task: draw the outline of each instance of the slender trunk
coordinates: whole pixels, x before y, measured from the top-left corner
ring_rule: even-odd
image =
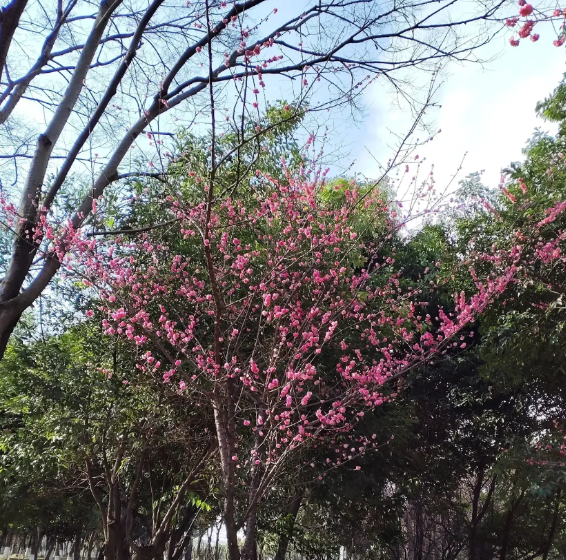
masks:
[[[201,549],[201,545],[202,541],[203,533],[200,533],[198,538],[197,547],[197,560],[200,560]]]
[[[264,470],[256,466],[253,471],[249,494],[249,509],[247,517],[245,521],[246,525],[244,547],[242,553],[242,560],[257,560],[257,496],[256,496],[261,478]]]
[[[422,504],[419,499],[415,507],[414,523],[415,523],[414,529],[415,535],[415,560],[423,560],[424,548],[424,536],[423,519]]]
[[[510,510],[507,515],[503,531],[501,548],[500,553],[499,560],[506,560],[507,553],[511,527],[512,526],[513,512],[514,511]]]
[[[558,517],[558,513],[560,502],[561,489],[558,489],[556,496],[556,500],[554,508],[552,520],[550,529],[547,541],[545,547],[543,555],[542,560],[547,560],[552,546],[556,529]]]
[[[45,559],[43,560],[50,560],[52,554],[55,547],[56,543],[55,539],[49,539],[47,543],[46,554]]]
[[[167,545],[167,552],[166,556],[167,560],[172,560],[174,555],[176,541],[175,536],[175,531],[172,531],[168,542]]]
[[[228,554],[229,560],[240,560],[240,553],[237,536],[237,529],[235,517],[235,476],[234,472],[235,464],[233,449],[234,443],[233,434],[226,417],[230,414],[230,410],[225,410],[224,404],[225,400],[230,400],[230,396],[222,399],[221,388],[217,385],[215,389],[214,416],[221,461],[224,489],[224,521],[226,529]]]
[[[219,535],[220,533],[221,525],[218,525],[216,529],[215,549],[214,554],[214,560],[219,560]]]
[[[175,544],[175,548],[171,557],[171,560],[181,560],[184,553],[186,557],[187,546],[189,546],[192,554],[192,547],[194,527],[194,523],[198,514],[198,510],[192,507],[187,507],[183,519],[172,534],[171,539]]]
[[[470,530],[468,542],[468,556],[469,560],[476,560],[478,555],[478,550],[477,535],[480,524],[489,507],[495,489],[496,477],[493,476],[484,500],[482,505],[480,503],[485,477],[485,470],[478,471],[476,480],[473,487],[472,496],[472,512],[470,524]]]
[[[0,80],[2,77],[3,71],[7,60],[8,54],[13,37],[26,6],[28,0],[13,0],[0,10]]]
[[[38,555],[41,543],[42,536],[41,532],[38,527],[35,532],[32,536],[30,544],[30,559],[34,560],[38,560]]]
[[[22,546],[22,540],[23,538],[21,536],[17,535],[15,540],[14,547],[16,552],[16,556],[20,555],[21,550]]]
[[[89,538],[86,553],[86,560],[91,560],[91,556],[93,547],[94,547],[95,533],[93,532]]]
[[[287,517],[289,521],[289,526],[284,528],[286,529],[284,534],[280,536],[277,551],[274,560],[284,560],[286,555],[288,546],[291,540],[297,516],[301,506],[305,493],[305,489],[300,488],[293,497],[289,505],[287,512]]]
[[[510,506],[506,519],[503,532],[501,549],[500,554],[500,560],[506,560],[508,549],[509,539],[513,520],[517,506],[521,503],[526,491],[522,490],[518,498],[514,502],[512,499]]]
[[[72,548],[72,559],[75,560],[80,560],[81,544],[82,540],[81,533],[77,534],[74,540]]]
[[[407,536],[406,535],[407,547],[407,560],[415,560],[415,547],[414,524],[414,505],[411,503],[409,503],[406,511],[404,517]]]
[[[469,560],[476,560],[476,550],[477,546],[476,541],[479,510],[479,501],[480,499],[484,473],[480,471],[477,476],[473,489],[472,498],[472,508],[468,549],[469,547]]]
[[[212,544],[213,527],[211,526],[208,533],[207,534],[207,541],[206,558],[212,560],[212,549],[211,542]]]

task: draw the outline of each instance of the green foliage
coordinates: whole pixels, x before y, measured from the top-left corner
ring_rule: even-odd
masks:
[[[207,418],[178,400],[160,383],[135,371],[135,350],[102,335],[98,320],[71,328],[62,335],[31,343],[15,338],[0,366],[0,416],[3,428],[0,434],[0,498],[4,504],[18,504],[18,517],[7,506],[5,510],[9,523],[34,527],[39,526],[54,533],[82,531],[91,526],[100,531],[103,521],[91,494],[87,461],[105,502],[108,495],[103,489],[111,483],[104,475],[110,464],[127,502],[139,461],[143,459],[148,468],[134,501],[139,519],[158,519],[174,500],[182,482],[207,443],[203,431]],[[186,502],[187,506],[210,512],[211,506],[201,497],[208,488],[207,480],[196,478]],[[157,484],[161,491],[155,500],[152,484]]]
[[[566,84],[563,79],[550,96],[537,104],[536,109],[538,115],[549,121],[560,123],[559,135],[563,137],[566,130]]]

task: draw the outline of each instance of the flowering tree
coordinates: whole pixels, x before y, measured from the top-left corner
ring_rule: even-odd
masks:
[[[396,395],[387,383],[402,376],[415,365],[434,358],[451,344],[466,348],[466,341],[453,339],[509,284],[516,270],[512,264],[477,286],[476,293],[466,300],[463,294],[455,298],[455,313],[427,313],[428,298],[436,273],[427,270],[427,277],[413,284],[392,270],[395,255],[390,245],[400,222],[381,189],[353,182],[325,183],[322,174],[285,175],[280,180],[258,170],[248,186],[236,196],[219,188],[213,174],[198,176],[181,161],[177,164],[188,181],[185,198],[169,195],[165,202],[171,217],[168,233],[144,232],[141,239],[127,242],[87,239],[77,242],[77,264],[85,283],[99,294],[106,334],[129,340],[139,348],[138,371],[152,373],[160,372],[167,385],[201,407],[213,409],[224,491],[224,516],[231,559],[255,557],[257,509],[276,479],[293,463],[305,446],[321,446],[328,451],[322,470],[347,462],[356,470],[355,458],[379,443],[370,437],[348,438],[348,433],[364,414]],[[245,544],[240,548],[236,534],[245,527]]]
[[[510,286],[524,287],[542,267],[563,267],[562,246],[565,235],[554,227],[566,208],[563,200],[551,199],[529,219],[529,187],[524,179],[501,185],[502,203],[486,205],[489,226],[496,227],[510,208],[516,217],[497,246],[489,247],[490,236],[470,241],[475,250],[457,254],[469,278],[469,293],[454,296],[454,313],[430,309],[430,299],[439,279],[436,265],[414,281],[393,268],[397,233],[408,219],[386,195],[385,186],[346,181],[328,182],[322,170],[309,174],[299,156],[290,169],[268,171],[255,165],[264,148],[260,138],[272,125],[258,122],[244,130],[238,128],[236,147],[222,151],[216,125],[200,152],[181,153],[167,168],[179,181],[159,202],[158,223],[123,230],[82,232],[71,222],[59,233],[43,215],[34,228],[33,239],[56,270],[73,251],[73,272],[99,301],[86,315],[103,314],[104,334],[119,338],[135,349],[136,365],[130,376],[160,377],[176,403],[181,399],[214,419],[215,447],[222,475],[223,511],[231,560],[255,557],[258,510],[278,479],[303,465],[305,447],[315,448],[321,460],[313,474],[322,477],[339,464],[359,469],[356,459],[381,442],[354,434],[353,427],[369,411],[396,397],[394,382],[418,364],[434,361],[449,348],[466,349],[465,329],[501,294],[510,294]],[[88,198],[88,211],[103,217],[108,206],[97,191]],[[208,80],[212,123],[216,116],[213,79]],[[279,117],[293,121],[295,108],[283,105]],[[5,202],[13,226],[19,227],[19,213]],[[237,160],[228,177],[221,177],[222,168],[232,157]],[[144,213],[144,195],[131,208]],[[237,539],[240,529],[246,530],[243,546]],[[161,539],[148,555],[163,550]],[[153,178],[168,185],[168,178],[160,174]],[[417,191],[415,198],[429,196]]]
[[[366,87],[380,77],[407,99],[419,97],[409,90],[403,72],[414,67],[433,72],[444,59],[466,60],[493,36],[489,23],[499,20],[502,1],[467,3],[466,18],[456,17],[453,1],[428,0],[376,3],[363,0],[302,3],[300,7],[278,11],[263,0],[236,2],[201,0],[183,2],[106,0],[89,5],[73,0],[49,4],[12,0],[4,7],[0,24],[0,105],[2,184],[6,205],[18,215],[14,223],[4,222],[14,244],[0,289],[0,356],[22,312],[34,303],[61,267],[61,256],[69,250],[74,232],[81,228],[93,209],[93,203],[112,185],[123,187],[125,177],[163,173],[178,125],[218,127],[223,121],[227,130],[240,131],[240,143],[252,140],[244,135],[244,124],[266,99],[282,96],[308,107],[313,114],[334,107],[354,105]],[[43,252],[44,228],[40,225],[45,218],[65,224],[65,231],[59,234],[57,251]],[[215,83],[218,95],[211,105],[208,85]],[[272,82],[274,90],[263,89]],[[84,188],[72,190],[77,182]]]
[[[517,33],[518,37],[512,36],[509,40],[510,45],[514,47],[519,46],[521,39],[525,39],[529,38],[532,42],[537,42],[540,38],[540,34],[533,32],[536,26],[542,24],[550,24],[553,28],[553,45],[560,48],[566,40],[566,27],[565,23],[566,13],[566,9],[562,8],[557,5],[551,6],[542,3],[533,5],[525,0],[519,0],[518,3],[517,15],[507,19],[506,24],[509,28],[518,29]]]

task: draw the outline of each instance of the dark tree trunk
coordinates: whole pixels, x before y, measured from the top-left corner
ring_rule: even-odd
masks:
[[[235,436],[234,431],[234,418],[231,386],[227,383],[226,387],[215,386],[214,405],[214,417],[219,448],[224,490],[224,521],[226,529],[228,554],[229,560],[240,560],[240,551],[237,536],[238,531],[235,518],[236,513],[235,502],[235,461],[233,461]]]
[[[186,556],[188,546],[191,550],[191,556],[192,554],[192,546],[194,530],[194,523],[198,514],[198,510],[192,506],[188,506],[185,511],[183,518],[176,528],[172,533],[170,538],[173,542],[175,547],[170,560],[181,560],[184,554]]]
[[[500,560],[506,560],[508,550],[509,540],[512,524],[516,509],[522,500],[525,494],[525,490],[522,490],[517,500],[511,502],[508,513],[506,519],[503,532],[501,549],[500,554]]]
[[[424,522],[422,508],[422,504],[419,500],[414,507],[414,527],[415,549],[415,560],[423,560],[424,548],[424,529],[423,524]]]
[[[214,552],[214,560],[219,560],[219,537],[221,526],[219,525],[216,529],[215,549]]]
[[[0,10],[0,80],[2,77],[3,71],[6,63],[8,54],[13,37],[28,0],[13,0]]]
[[[305,493],[305,489],[301,488],[295,493],[292,499],[287,510],[287,515],[290,516],[290,525],[284,535],[281,535],[279,540],[278,547],[274,560],[284,560],[290,540],[291,540],[297,515],[300,509]]]
[[[11,336],[22,315],[23,311],[18,310],[17,308],[11,305],[11,302],[1,303],[0,301],[0,361],[3,357]]]
[[[72,552],[71,552],[73,560],[80,560],[80,556],[81,546],[82,539],[81,534],[77,534],[74,539],[72,548]]]
[[[30,539],[30,558],[33,558],[33,560],[37,560],[40,545],[41,537],[39,529],[37,529],[32,535]]]
[[[261,469],[255,468],[252,476],[251,487],[249,493],[249,499],[250,509],[246,521],[245,540],[242,555],[242,560],[257,560],[257,493],[260,479],[263,473]]]
[[[56,544],[56,540],[54,539],[48,539],[47,543],[46,544],[46,555],[44,560],[50,560],[52,554]]]
[[[114,480],[109,483],[110,491],[109,499],[110,503],[110,512],[105,520],[106,532],[106,540],[104,546],[104,560],[130,560],[129,548],[126,541],[125,522],[125,516],[123,512],[119,482]]]
[[[106,539],[103,549],[104,551],[104,560],[116,560],[117,556],[116,554],[117,544],[117,537],[115,527],[113,522],[108,524]]]
[[[469,560],[476,560],[477,554],[477,546],[476,541],[478,525],[477,517],[478,517],[480,495],[483,481],[483,472],[478,473],[476,481],[474,485],[472,497],[472,507],[471,522],[468,547]]]
[[[551,549],[555,534],[557,525],[558,517],[558,512],[560,504],[561,489],[558,489],[556,496],[556,498],[551,525],[548,537],[546,541],[543,555],[542,560],[547,560]]]
[[[472,512],[470,524],[470,529],[468,541],[468,556],[469,560],[478,560],[478,555],[479,549],[477,540],[478,530],[481,522],[490,505],[495,487],[496,477],[494,476],[491,482],[483,504],[481,504],[481,498],[485,477],[485,471],[480,470],[477,475],[473,488],[472,495]]]

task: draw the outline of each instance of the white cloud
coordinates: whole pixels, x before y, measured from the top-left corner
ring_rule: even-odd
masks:
[[[510,47],[508,37],[496,40],[479,53],[483,58],[499,57],[482,67],[478,65],[451,66],[439,97],[442,106],[435,115],[435,121],[442,133],[420,152],[421,157],[426,157],[429,164],[433,162],[439,187],[455,172],[464,154],[468,152],[461,175],[485,169],[484,179],[485,185],[496,186],[499,179],[500,169],[522,158],[521,151],[537,125],[544,130],[553,130],[554,126],[537,118],[534,111],[536,103],[548,95],[556,87],[564,71],[564,49],[553,47],[550,27],[542,30],[540,42],[522,41],[519,47]],[[357,159],[356,169],[370,176],[378,175],[378,168],[373,158],[368,155],[368,150],[379,158],[386,158],[386,144],[392,141],[388,128],[400,134],[411,122],[410,115],[398,111],[391,106],[390,99],[382,88],[376,87],[367,93],[366,99],[369,106],[368,118],[353,140],[352,153]]]

